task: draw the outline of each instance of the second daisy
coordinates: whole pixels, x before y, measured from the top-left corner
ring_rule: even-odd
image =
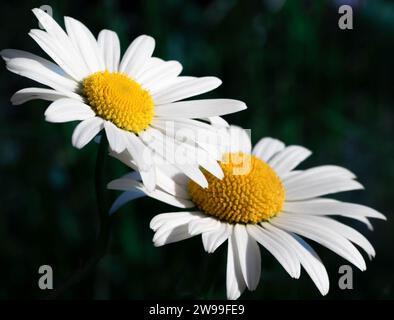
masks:
[[[335,220],[330,216],[341,216],[361,221],[371,227],[368,218],[386,219],[383,215],[373,209],[362,205],[338,201],[321,197],[329,194],[346,191],[362,189],[362,185],[355,180],[354,174],[341,167],[329,165],[316,167],[305,170],[293,170],[312,153],[302,146],[285,146],[281,141],[270,138],[264,138],[252,149],[249,137],[241,128],[231,127],[229,131],[230,135],[230,148],[223,154],[220,164],[225,176],[221,181],[209,173],[205,173],[210,186],[205,189],[181,174],[176,176],[176,181],[167,178],[165,170],[160,171],[159,188],[153,192],[146,191],[135,175],[129,175],[111,182],[109,188],[125,191],[114,204],[113,211],[126,202],[145,194],[162,201],[181,208],[196,208],[186,211],[159,214],[152,219],[150,225],[155,232],[153,240],[156,247],[179,241],[201,234],[204,249],[211,254],[227,240],[227,299],[237,299],[245,289],[254,290],[259,282],[261,271],[261,260],[259,244],[266,248],[279,262],[292,278],[299,278],[302,266],[310,276],[321,293],[325,295],[329,289],[329,280],[325,267],[314,250],[302,237],[315,241],[338,254],[361,270],[367,269],[364,259],[354,244],[362,248],[371,259],[375,254],[374,248],[362,234],[345,224]],[[238,137],[239,144],[235,143],[234,137]]]

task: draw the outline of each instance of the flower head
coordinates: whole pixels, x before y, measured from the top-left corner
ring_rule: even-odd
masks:
[[[245,104],[240,101],[227,99],[182,100],[211,91],[220,85],[221,81],[215,77],[199,77],[179,76],[183,67],[178,61],[166,61],[152,56],[156,42],[152,37],[144,35],[138,37],[131,43],[121,59],[119,38],[115,32],[103,29],[96,39],[86,26],[73,18],[65,17],[65,32],[50,16],[40,9],[33,9],[33,12],[45,30],[33,29],[29,34],[44,51],[52,58],[54,62],[24,51],[9,49],[0,52],[9,70],[42,84],[50,88],[25,88],[15,93],[11,99],[12,103],[18,105],[33,99],[53,101],[45,112],[45,119],[50,122],[59,122],[80,121],[72,134],[72,144],[78,148],[83,148],[104,128],[112,152],[121,155],[131,167],[138,169],[147,188],[152,191],[156,185],[155,168],[156,160],[170,161],[168,154],[160,150],[165,140],[167,145],[175,147],[181,143],[174,133],[169,134],[165,129],[165,124],[170,121],[178,128],[186,127],[196,130],[210,126],[200,120],[235,112],[245,109]],[[221,179],[222,173],[215,160],[206,151],[203,164],[200,157],[194,157],[194,162],[184,165],[172,161],[175,166],[202,186],[208,186],[204,176],[198,172],[201,165]],[[195,153],[205,150],[194,142]]]
[[[202,188],[183,175],[177,175],[176,181],[167,178],[164,168],[160,173],[159,188],[153,193],[147,192],[135,176],[126,176],[110,183],[109,188],[125,191],[114,204],[113,210],[134,198],[147,195],[180,208],[188,208],[188,211],[159,214],[152,219],[150,225],[155,232],[153,242],[157,246],[179,241],[201,234],[204,248],[208,253],[212,253],[221,245],[227,241],[227,299],[237,299],[245,289],[254,290],[259,282],[261,271],[261,260],[259,244],[269,251],[279,262],[292,278],[299,278],[302,265],[324,296],[329,291],[329,279],[325,268],[317,254],[303,238],[309,239],[319,243],[346,259],[361,270],[366,270],[365,260],[354,244],[362,248],[371,259],[375,254],[374,248],[362,234],[347,225],[332,218],[332,216],[341,216],[361,221],[372,228],[368,218],[386,219],[383,215],[371,208],[357,204],[344,202],[322,197],[333,193],[361,189],[361,184],[355,180],[355,175],[346,169],[332,165],[320,166],[304,170],[293,170],[312,153],[302,146],[285,146],[281,141],[270,138],[262,138],[253,149],[248,135],[240,128],[232,127],[228,130],[239,137],[238,147],[230,138],[230,150],[222,153],[222,159],[219,163],[224,173],[224,178],[220,180],[205,172],[209,185],[207,189]]]

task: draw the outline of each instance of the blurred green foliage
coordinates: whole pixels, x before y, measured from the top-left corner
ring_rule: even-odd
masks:
[[[223,86],[203,97],[225,97],[244,100],[248,105],[248,110],[225,118],[231,122],[251,129],[254,142],[266,135],[281,139],[289,144],[302,144],[315,152],[303,165],[335,164],[344,166],[355,172],[367,190],[342,194],[338,198],[372,206],[388,216],[388,223],[376,221],[374,233],[357,223],[349,222],[368,236],[376,248],[377,256],[363,273],[354,268],[354,290],[341,291],[338,287],[338,268],[346,261],[314,243],[329,272],[332,287],[326,299],[394,298],[393,224],[391,203],[394,187],[394,111],[394,95],[392,77],[394,69],[394,3],[390,1],[351,1],[354,5],[354,30],[343,31],[338,28],[338,3],[346,1],[273,1],[207,0],[203,1],[153,0],[118,2],[114,0],[92,1],[52,1],[45,3],[23,0],[2,2],[0,13],[0,43],[2,48],[16,48],[43,54],[26,33],[38,25],[29,9],[44,4],[52,5],[56,20],[62,23],[62,16],[67,15],[80,19],[96,34],[103,28],[115,30],[119,35],[123,49],[138,35],[144,33],[152,35],[157,41],[155,55],[167,59],[178,59],[184,66],[184,74],[197,76],[214,75],[223,79]],[[53,125],[44,121],[43,112],[48,103],[37,101],[13,108],[8,100],[15,91],[31,85],[32,81],[10,74],[4,67],[0,73],[0,161],[1,181],[0,204],[0,298],[43,298],[48,294],[37,287],[39,265],[48,264],[53,267],[55,287],[67,279],[86,259],[95,243],[98,223],[94,193],[94,169],[97,146],[92,143],[80,152],[71,146],[71,135],[74,124]],[[149,221],[155,214],[172,211],[172,207],[147,199],[141,199],[127,205],[116,214],[108,254],[86,278],[61,297],[70,298],[225,298],[225,245],[212,255],[205,254],[199,237],[160,248],[152,247]],[[243,294],[243,298],[293,299],[320,298],[318,291],[304,271],[300,280],[292,280],[268,252],[262,251],[262,280],[256,292]],[[106,180],[112,180],[128,170],[111,158]],[[112,200],[118,194],[111,191]]]

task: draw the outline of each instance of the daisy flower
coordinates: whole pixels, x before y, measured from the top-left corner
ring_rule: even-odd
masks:
[[[44,30],[32,29],[29,34],[54,62],[24,51],[10,49],[2,50],[1,55],[6,62],[7,69],[17,74],[31,79],[50,88],[31,87],[23,89],[15,93],[11,98],[12,104],[19,105],[34,99],[53,101],[45,112],[45,119],[50,122],[60,123],[80,120],[72,135],[72,144],[77,148],[82,148],[104,128],[111,149],[115,154],[125,153],[139,170],[148,189],[153,190],[156,181],[152,152],[158,152],[157,145],[163,143],[167,136],[164,127],[164,122],[173,121],[175,127],[186,127],[199,129],[206,124],[195,119],[205,119],[239,111],[247,108],[243,102],[229,99],[182,100],[213,90],[222,83],[217,77],[199,77],[179,76],[182,70],[181,64],[176,61],[166,61],[152,56],[156,42],[152,37],[144,35],[138,37],[131,43],[121,59],[119,39],[115,32],[103,29],[99,34],[97,40],[84,24],[70,17],[64,17],[66,32],[55,22],[53,18],[40,9],[32,9]],[[191,177],[200,176],[197,172],[200,165],[220,178],[222,174],[215,159],[205,160],[205,164],[197,162],[194,166],[189,166],[184,170],[182,165],[176,166]],[[205,179],[196,179],[198,183],[204,187],[207,183]],[[178,141],[174,139],[166,142],[176,146]],[[160,154],[165,161],[166,155]]]
[[[242,129],[232,126],[229,130],[239,137],[239,145],[232,144],[230,149],[223,153],[220,164],[225,176],[221,181],[206,171],[209,187],[204,189],[186,177],[178,175],[176,181],[169,179],[164,172],[160,172],[157,191],[147,193],[135,174],[126,176],[111,182],[109,188],[126,191],[114,202],[113,212],[127,201],[144,195],[144,194],[180,208],[187,208],[187,211],[158,214],[151,221],[150,226],[155,232],[153,240],[155,247],[183,240],[201,234],[203,246],[208,253],[212,253],[221,245],[227,241],[227,262],[226,283],[228,299],[237,299],[245,289],[254,290],[258,285],[261,273],[261,258],[259,244],[274,256],[292,278],[300,278],[301,265],[309,275],[323,296],[329,291],[329,280],[325,267],[315,251],[303,238],[312,240],[328,248],[353,264],[363,272],[366,268],[366,264],[356,245],[363,249],[371,259],[375,254],[374,248],[362,234],[344,223],[334,220],[332,216],[342,216],[360,221],[372,228],[368,218],[386,219],[382,214],[366,206],[329,199],[323,196],[339,192],[362,189],[362,185],[355,180],[355,175],[342,167],[330,165],[320,166],[304,170],[293,170],[312,153],[302,146],[286,146],[281,141],[270,138],[262,138],[253,149],[248,135]]]

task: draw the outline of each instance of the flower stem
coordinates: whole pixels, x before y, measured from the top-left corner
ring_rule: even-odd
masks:
[[[98,228],[98,236],[96,244],[92,251],[90,258],[85,262],[83,266],[76,270],[72,276],[68,280],[53,291],[49,298],[54,299],[59,297],[67,290],[75,285],[88,275],[106,253],[109,241],[111,228],[111,217],[108,213],[108,202],[106,190],[106,185],[104,175],[106,171],[106,166],[108,143],[106,136],[103,133],[97,154],[95,173],[95,189],[97,206],[99,223]]]

